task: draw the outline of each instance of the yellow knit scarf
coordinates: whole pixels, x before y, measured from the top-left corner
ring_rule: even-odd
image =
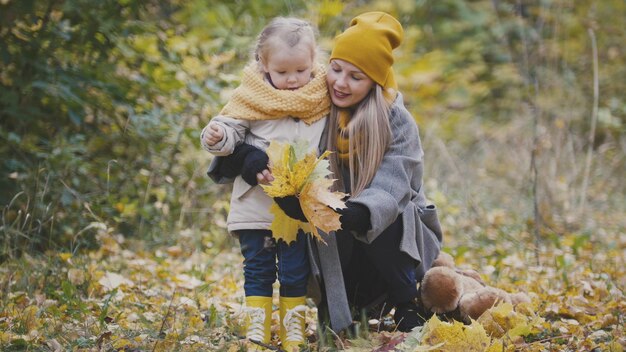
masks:
[[[341,109],[338,114],[337,119],[338,130],[336,143],[337,147],[337,156],[340,162],[344,164],[344,165],[348,165],[349,159],[349,136],[347,131],[347,127],[350,120],[352,116],[350,112],[345,109]]]
[[[319,120],[328,114],[330,109],[330,99],[326,83],[326,74],[325,65],[319,64],[314,69],[314,77],[309,83],[296,90],[280,90],[275,88],[265,80],[265,75],[258,70],[256,64],[250,64],[244,68],[241,85],[235,89],[232,97],[221,111],[222,115],[245,120],[270,120],[291,117],[298,118],[309,124]]]

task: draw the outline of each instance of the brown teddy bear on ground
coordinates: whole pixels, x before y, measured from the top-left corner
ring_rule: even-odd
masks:
[[[485,285],[477,271],[471,270],[463,270],[456,268],[452,256],[442,251],[433,264],[432,268],[427,271],[421,283],[420,289],[422,302],[425,308],[437,314],[442,314],[466,323],[470,323],[470,318],[475,320],[487,310],[499,302],[507,302],[515,305],[522,302],[531,302],[527,294],[521,292],[512,294],[497,288]]]

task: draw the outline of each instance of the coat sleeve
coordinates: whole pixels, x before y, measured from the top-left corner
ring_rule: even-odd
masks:
[[[223,128],[224,132],[224,138],[219,142],[214,145],[210,146],[205,143],[203,136],[208,127],[208,123],[202,131],[200,138],[202,147],[206,150],[217,156],[222,156],[232,154],[236,146],[244,142],[246,135],[250,128],[249,121],[227,117],[228,116],[219,115],[212,118],[210,123],[214,123]]]
[[[411,200],[413,195],[417,190],[413,189],[417,182],[421,187],[422,177],[422,168],[423,152],[420,141],[417,126],[411,115],[404,107],[395,105],[391,112],[390,121],[392,140],[370,185],[357,196],[350,200],[354,202],[362,204],[368,207],[371,213],[370,218],[372,228],[363,236],[357,236],[357,239],[370,243],[376,239],[378,235],[394,222],[403,211]]]
[[[232,183],[236,177],[240,175],[242,171],[246,158],[251,152],[260,150],[258,148],[246,143],[242,143],[234,148],[234,152],[229,155],[223,156],[215,156],[212,161],[208,169],[207,174],[215,183],[221,184]]]

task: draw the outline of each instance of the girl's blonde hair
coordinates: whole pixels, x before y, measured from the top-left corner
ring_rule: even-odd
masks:
[[[390,113],[390,103],[385,97],[383,88],[376,83],[373,89],[358,105],[354,111],[350,121],[344,131],[349,137],[349,176],[351,196],[355,196],[362,192],[371,182],[391,141],[391,129],[389,121]],[[336,152],[330,155],[331,170],[338,179],[338,184],[343,184],[343,179],[337,155],[337,138],[339,132],[337,128],[329,128],[327,145],[329,150]],[[339,108],[331,104],[331,111],[329,117],[329,126],[338,126]]]
[[[314,63],[316,54],[316,31],[310,23],[301,19],[290,17],[276,17],[262,30],[257,39],[253,55],[254,59],[258,64],[260,69],[262,69],[262,63],[266,62],[270,53],[274,48],[276,41],[280,40],[291,48],[301,43],[309,45],[311,50],[312,60]]]

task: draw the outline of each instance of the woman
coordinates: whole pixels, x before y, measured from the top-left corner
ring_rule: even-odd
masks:
[[[395,307],[394,319],[398,330],[408,331],[423,323],[427,317],[419,302],[417,284],[440,252],[442,235],[434,206],[427,204],[422,184],[423,156],[418,130],[413,118],[404,106],[402,95],[398,92],[393,70],[393,49],[399,46],[403,38],[403,27],[394,17],[382,12],[368,12],[355,17],[345,31],[336,37],[327,74],[327,83],[332,103],[328,121],[326,143],[320,149],[333,151],[330,162],[334,176],[338,178],[336,189],[350,194],[346,209],[340,210],[342,230],[325,236],[326,245],[310,240],[309,245],[313,279],[309,286],[309,292],[319,289],[317,296],[321,316],[328,314],[332,330],[339,331],[351,326],[353,319],[351,312],[365,310],[371,316],[377,317]],[[263,170],[250,170],[251,166],[244,163],[242,172],[255,174]],[[298,217],[291,202],[289,209],[283,209],[289,216]]]
[[[321,300],[327,304],[332,328],[339,331],[352,323],[349,308],[366,309],[378,306],[386,310],[395,307],[394,319],[399,330],[408,331],[423,322],[426,317],[418,302],[417,284],[440,251],[442,235],[434,206],[428,206],[422,186],[423,155],[417,127],[412,116],[405,108],[394,78],[392,50],[402,43],[403,31],[401,24],[389,14],[378,12],[368,12],[355,17],[348,28],[336,38],[327,74],[327,83],[332,101],[326,149],[335,151],[331,157],[331,169],[339,180],[338,189],[351,194],[346,209],[340,210],[342,230],[326,238],[329,245],[313,243],[313,274],[324,287],[325,297]],[[341,289],[342,276],[345,289]]]

